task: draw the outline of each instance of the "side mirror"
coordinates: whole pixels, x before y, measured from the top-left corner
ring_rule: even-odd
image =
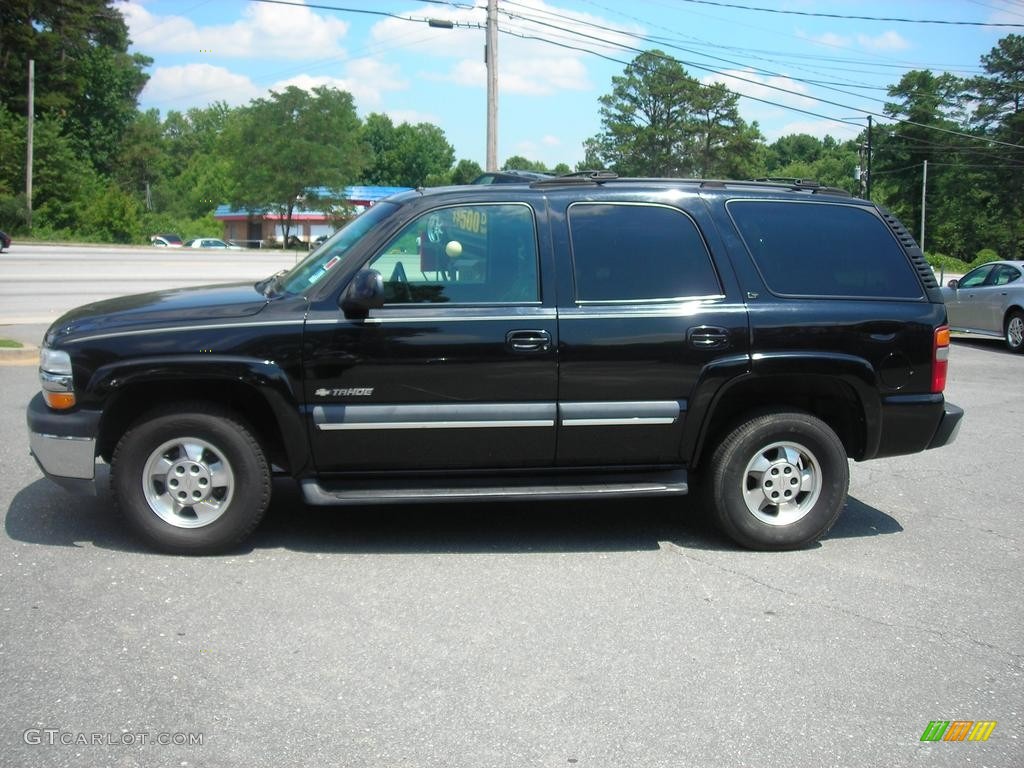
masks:
[[[952,279],[948,281],[947,286],[948,287],[952,289],[957,289],[958,287],[958,280],[956,279]]]
[[[363,269],[356,274],[344,292],[341,303],[341,307],[347,318],[353,319],[366,317],[371,309],[383,307],[384,301],[384,287],[382,275],[378,271],[370,269]]]

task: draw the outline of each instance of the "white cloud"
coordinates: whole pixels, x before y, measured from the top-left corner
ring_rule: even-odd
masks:
[[[828,32],[817,35],[812,35],[807,33],[802,30],[796,30],[795,36],[821,46],[832,48],[849,48],[852,44],[852,38],[834,33]]]
[[[407,123],[411,125],[416,125],[420,123],[427,123],[435,125],[440,125],[442,121],[438,115],[433,114],[410,109],[396,109],[394,110],[386,110],[385,112],[395,125],[399,125],[403,123]]]
[[[897,32],[890,30],[877,35],[857,34],[853,36],[828,32],[816,35],[811,35],[801,30],[797,30],[796,36],[821,46],[831,48],[851,49],[857,46],[864,50],[877,52],[906,50],[911,47],[910,43]]]
[[[909,49],[911,44],[895,31],[889,30],[879,35],[872,37],[862,34],[857,36],[857,42],[863,48],[874,51],[895,51]]]
[[[261,95],[263,91],[246,76],[233,73],[225,68],[204,64],[190,64],[186,65],[156,68],[145,87],[143,99],[171,104],[173,108],[186,109],[192,106],[205,105],[215,101],[224,101],[233,106],[241,105]]]
[[[789,122],[779,126],[771,131],[764,131],[766,140],[770,143],[783,136],[794,134],[807,134],[821,139],[828,135],[843,141],[856,137],[862,128],[847,123],[830,120],[813,120],[809,119]]]
[[[546,146],[555,147],[561,146],[562,142],[558,137],[551,135],[546,135],[541,139],[541,143]]]
[[[744,96],[749,96],[773,102],[780,105],[811,109],[817,107],[817,102],[807,96],[809,90],[807,86],[786,76],[765,76],[749,70],[728,70],[720,74],[714,74],[702,79],[704,83],[718,82],[723,84],[730,90]],[[742,110],[746,119],[758,119],[747,115],[771,106],[751,102]]]
[[[564,91],[585,91],[593,88],[587,71],[585,54],[520,36],[534,36],[571,42],[574,30],[592,36],[596,32],[588,23],[624,28],[631,32],[643,32],[640,26],[606,21],[600,17],[558,7],[539,0],[522,0],[515,5],[504,8],[499,18],[499,27],[505,34],[500,35],[497,54],[499,83],[503,94],[550,95]],[[457,60],[442,72],[429,71],[426,62],[419,76],[427,80],[451,82],[464,87],[482,88],[486,86],[486,67],[483,61],[485,7],[481,3],[473,8],[430,6],[411,14],[445,19],[454,23],[472,25],[470,29],[456,27],[452,29],[424,28],[422,35],[417,33],[417,51],[422,53],[425,59]],[[388,19],[375,24],[371,33],[376,41],[383,43],[409,36],[409,22],[396,19]],[[614,43],[635,44],[635,39],[623,34],[602,31],[597,35]],[[595,50],[606,49],[621,57],[620,49],[591,40],[581,43],[577,38],[576,43]]]
[[[263,58],[269,56],[292,59],[320,59],[344,54],[339,42],[347,33],[349,24],[332,16],[321,16],[311,9],[296,5],[283,6],[251,2],[243,8],[241,20],[227,25],[200,27],[184,16],[155,16],[137,0],[126,0],[116,5],[125,17],[134,45],[140,50],[156,53],[191,53],[225,57]]]
[[[374,59],[359,59],[348,64],[345,69],[345,77],[340,78],[324,75],[301,74],[276,82],[268,90],[280,91],[291,85],[310,91],[315,87],[328,87],[347,91],[351,93],[359,110],[364,113],[376,110],[382,102],[381,96],[385,91],[404,90],[408,84],[398,76],[398,66],[386,64]]]

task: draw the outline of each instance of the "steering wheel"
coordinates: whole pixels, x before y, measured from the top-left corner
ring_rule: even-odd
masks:
[[[444,229],[441,218],[438,214],[433,214],[428,217],[426,224],[426,231],[429,242],[440,242],[443,236]]]
[[[396,289],[396,298],[400,296],[404,297],[405,302],[412,303],[412,299],[411,290],[404,267],[401,261],[397,261],[389,279],[389,283],[393,284]]]

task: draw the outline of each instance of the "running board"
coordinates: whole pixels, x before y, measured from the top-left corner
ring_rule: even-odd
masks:
[[[668,471],[588,476],[579,475],[521,478],[487,478],[443,479],[432,482],[424,479],[382,480],[372,485],[365,481],[322,484],[313,478],[300,481],[305,503],[317,506],[492,501],[549,500],[556,499],[592,499],[610,497],[631,497],[681,495],[688,493],[687,472],[681,469]]]

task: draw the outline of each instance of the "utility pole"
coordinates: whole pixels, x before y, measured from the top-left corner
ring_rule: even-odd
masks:
[[[497,156],[498,85],[497,43],[497,0],[488,0],[487,7],[486,39],[485,48],[485,60],[487,71],[487,99],[486,170],[490,172],[498,171]]]
[[[921,209],[920,242],[920,247],[923,253],[925,249],[925,232],[926,210],[927,169],[928,165],[928,160],[923,160],[923,181],[922,186]]]
[[[26,183],[27,227],[30,233],[32,228],[33,196],[34,114],[34,60],[29,59],[28,86],[27,131]]]
[[[866,199],[871,200],[871,192],[872,176],[871,172],[872,150],[872,115],[868,114],[867,119],[868,124],[867,133],[867,168]]]

